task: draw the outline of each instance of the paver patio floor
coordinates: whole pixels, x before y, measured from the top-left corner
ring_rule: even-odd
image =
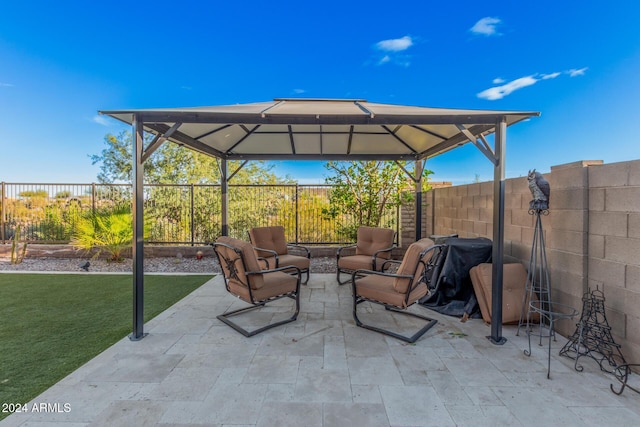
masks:
[[[476,318],[462,324],[459,319],[434,313],[422,307],[410,308],[438,318],[438,324],[412,345],[354,326],[350,286],[337,286],[334,274],[312,274],[308,286],[302,286],[301,313],[297,321],[247,339],[216,319],[216,315],[244,304],[224,291],[223,279],[219,275],[145,325],[148,336],[135,343],[126,337],[29,403],[49,403],[49,411],[15,414],[0,422],[0,426],[73,426],[96,425],[120,426],[173,425],[243,426],[461,426],[532,425],[640,426],[640,395],[627,390],[619,397],[608,389],[613,379],[588,358],[583,358],[584,372],[574,371],[573,360],[557,354],[566,341],[561,335],[552,344],[551,379],[547,379],[547,349],[534,338],[532,356],[522,354],[527,345],[527,334],[516,335],[516,326],[503,326],[503,333],[508,342],[498,347],[486,338],[491,328]],[[365,318],[404,329],[417,328],[416,320],[362,304]],[[282,299],[271,306],[236,320],[248,325],[286,314],[293,302]]]

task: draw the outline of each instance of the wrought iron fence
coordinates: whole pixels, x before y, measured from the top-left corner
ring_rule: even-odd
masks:
[[[249,228],[259,226],[283,225],[288,241],[300,244],[342,244],[353,241],[347,230],[355,224],[355,219],[346,214],[330,217],[323,212],[328,208],[331,185],[230,185],[228,193],[229,206],[228,227],[230,236],[247,239]],[[107,184],[9,183],[1,182],[0,240],[5,243],[12,238],[17,227],[21,228],[21,238],[32,243],[69,243],[79,217],[88,212],[115,206],[120,203],[129,203],[132,199],[132,186],[127,184]],[[150,230],[146,242],[156,244],[203,244],[215,240],[222,232],[220,185],[144,185],[144,214]],[[381,225],[399,231],[400,209],[393,209],[385,214]]]

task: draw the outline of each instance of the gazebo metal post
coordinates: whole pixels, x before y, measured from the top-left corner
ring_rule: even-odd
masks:
[[[228,185],[227,160],[222,158],[220,162],[221,198],[221,236],[228,236]]]
[[[416,214],[415,223],[415,240],[417,241],[422,238],[422,184],[423,176],[424,160],[417,160],[415,163],[415,173],[416,177],[415,182],[415,216]]]
[[[504,244],[505,166],[506,132],[506,118],[502,117],[496,121],[495,136],[495,157],[497,161],[494,167],[493,224],[492,276],[492,299],[491,334],[488,338],[493,344],[502,345],[507,341],[502,335],[502,314],[503,292],[503,266]]]
[[[145,335],[143,331],[144,323],[144,272],[143,268],[144,262],[144,226],[143,203],[144,194],[143,185],[143,163],[142,158],[144,137],[143,132],[144,125],[142,116],[135,114],[132,125],[134,138],[132,179],[133,187],[133,201],[132,205],[133,223],[133,241],[132,248],[133,270],[133,331],[129,338],[134,341],[142,339]]]

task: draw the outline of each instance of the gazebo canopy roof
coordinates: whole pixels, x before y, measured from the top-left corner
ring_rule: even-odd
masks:
[[[165,139],[223,159],[255,160],[262,159],[353,160],[379,159],[390,160],[418,160],[432,157],[469,142],[473,142],[482,150],[483,146],[491,151],[484,137],[494,132],[499,121],[504,120],[507,126],[540,114],[535,112],[445,109],[372,103],[356,99],[277,99],[269,102],[207,107],[99,111],[130,125],[137,119],[143,123],[145,131],[156,134],[158,145]],[[148,148],[154,149],[153,142]]]

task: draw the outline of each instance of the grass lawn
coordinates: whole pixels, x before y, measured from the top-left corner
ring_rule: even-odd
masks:
[[[132,331],[132,279],[130,275],[78,275],[10,274],[2,273],[0,280],[0,403],[26,403]],[[163,276],[145,275],[144,320],[148,321],[209,280],[213,276]],[[7,417],[7,413],[0,413],[0,419]]]

